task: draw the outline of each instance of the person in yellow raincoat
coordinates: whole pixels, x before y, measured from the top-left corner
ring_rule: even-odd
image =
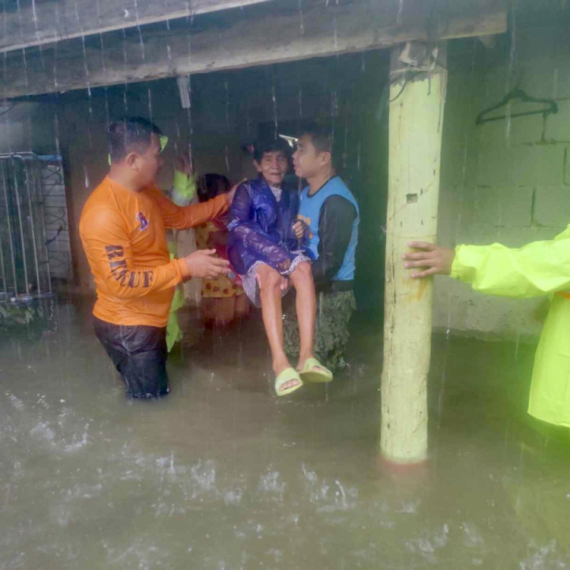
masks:
[[[193,172],[191,157],[188,155],[182,155],[176,159],[173,186],[171,197],[172,201],[179,206],[186,206],[190,204],[196,195],[196,178]],[[177,285],[170,309],[166,331],[166,340],[168,353],[172,350],[174,344],[183,338],[183,332],[179,325],[177,311],[184,306],[185,302],[184,297],[184,293],[182,285]],[[177,256],[177,230],[167,230],[168,246],[171,260]]]
[[[474,290],[488,294],[516,298],[527,298],[552,295],[550,307],[541,335],[535,358],[528,411],[530,415],[540,420],[559,426],[570,427],[570,227],[551,241],[534,242],[518,249],[511,249],[499,244],[487,246],[459,245],[455,250],[423,242],[413,242],[408,245],[416,251],[404,255],[404,267],[413,269],[412,278],[422,278],[436,274],[445,274],[471,285]]]

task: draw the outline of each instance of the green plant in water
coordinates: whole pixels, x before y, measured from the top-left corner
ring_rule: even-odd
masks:
[[[33,308],[29,306],[21,307],[14,305],[0,305],[0,328],[8,328],[15,326],[27,325],[33,321],[36,315],[36,313]]]

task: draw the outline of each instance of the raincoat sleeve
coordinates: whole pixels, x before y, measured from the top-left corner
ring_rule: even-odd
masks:
[[[211,200],[196,204],[192,204],[182,207],[175,204],[170,200],[157,188],[152,188],[145,191],[154,199],[160,210],[165,226],[171,229],[186,229],[198,226],[224,213],[228,210],[229,205],[227,197],[223,194]]]
[[[456,255],[451,272],[451,276],[466,283],[470,283],[475,290],[494,295],[518,298],[530,298],[570,289],[570,238],[533,242],[519,249],[511,249],[499,244],[488,246],[472,246],[462,245],[457,247]]]
[[[152,293],[170,289],[179,284],[188,273],[184,261],[175,259],[164,265],[152,267],[134,267],[132,249],[127,229],[119,213],[109,208],[100,207],[90,211],[81,222],[80,232],[82,241],[91,266],[95,270],[102,280],[109,293],[118,298],[130,298],[143,297]]]
[[[242,184],[237,190],[230,211],[230,220],[228,227],[231,233],[232,242],[240,249],[246,250],[260,260],[267,262],[272,265],[278,265],[292,258],[287,250],[281,247],[265,235],[260,225],[251,219],[252,202],[251,197],[246,184]]]

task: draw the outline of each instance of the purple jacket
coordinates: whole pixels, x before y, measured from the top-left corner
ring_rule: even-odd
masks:
[[[296,255],[293,251],[298,249],[298,241],[292,229],[293,224],[296,220],[299,207],[299,195],[297,191],[284,186],[280,201],[276,200],[265,179],[261,178],[242,183],[237,190],[230,211],[228,228],[230,232],[228,242],[228,259],[237,273],[244,275],[255,262],[261,261],[278,270],[278,266],[287,260],[292,260]]]

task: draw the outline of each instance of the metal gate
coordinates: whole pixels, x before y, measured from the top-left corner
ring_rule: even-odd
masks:
[[[67,202],[62,159],[57,155],[38,155],[43,201],[44,224],[46,236],[46,242],[52,285],[56,280],[59,282],[68,283],[72,281],[73,275]]]
[[[13,301],[50,296],[52,291],[49,260],[47,246],[40,167],[38,159],[34,153],[0,154],[0,300]]]

